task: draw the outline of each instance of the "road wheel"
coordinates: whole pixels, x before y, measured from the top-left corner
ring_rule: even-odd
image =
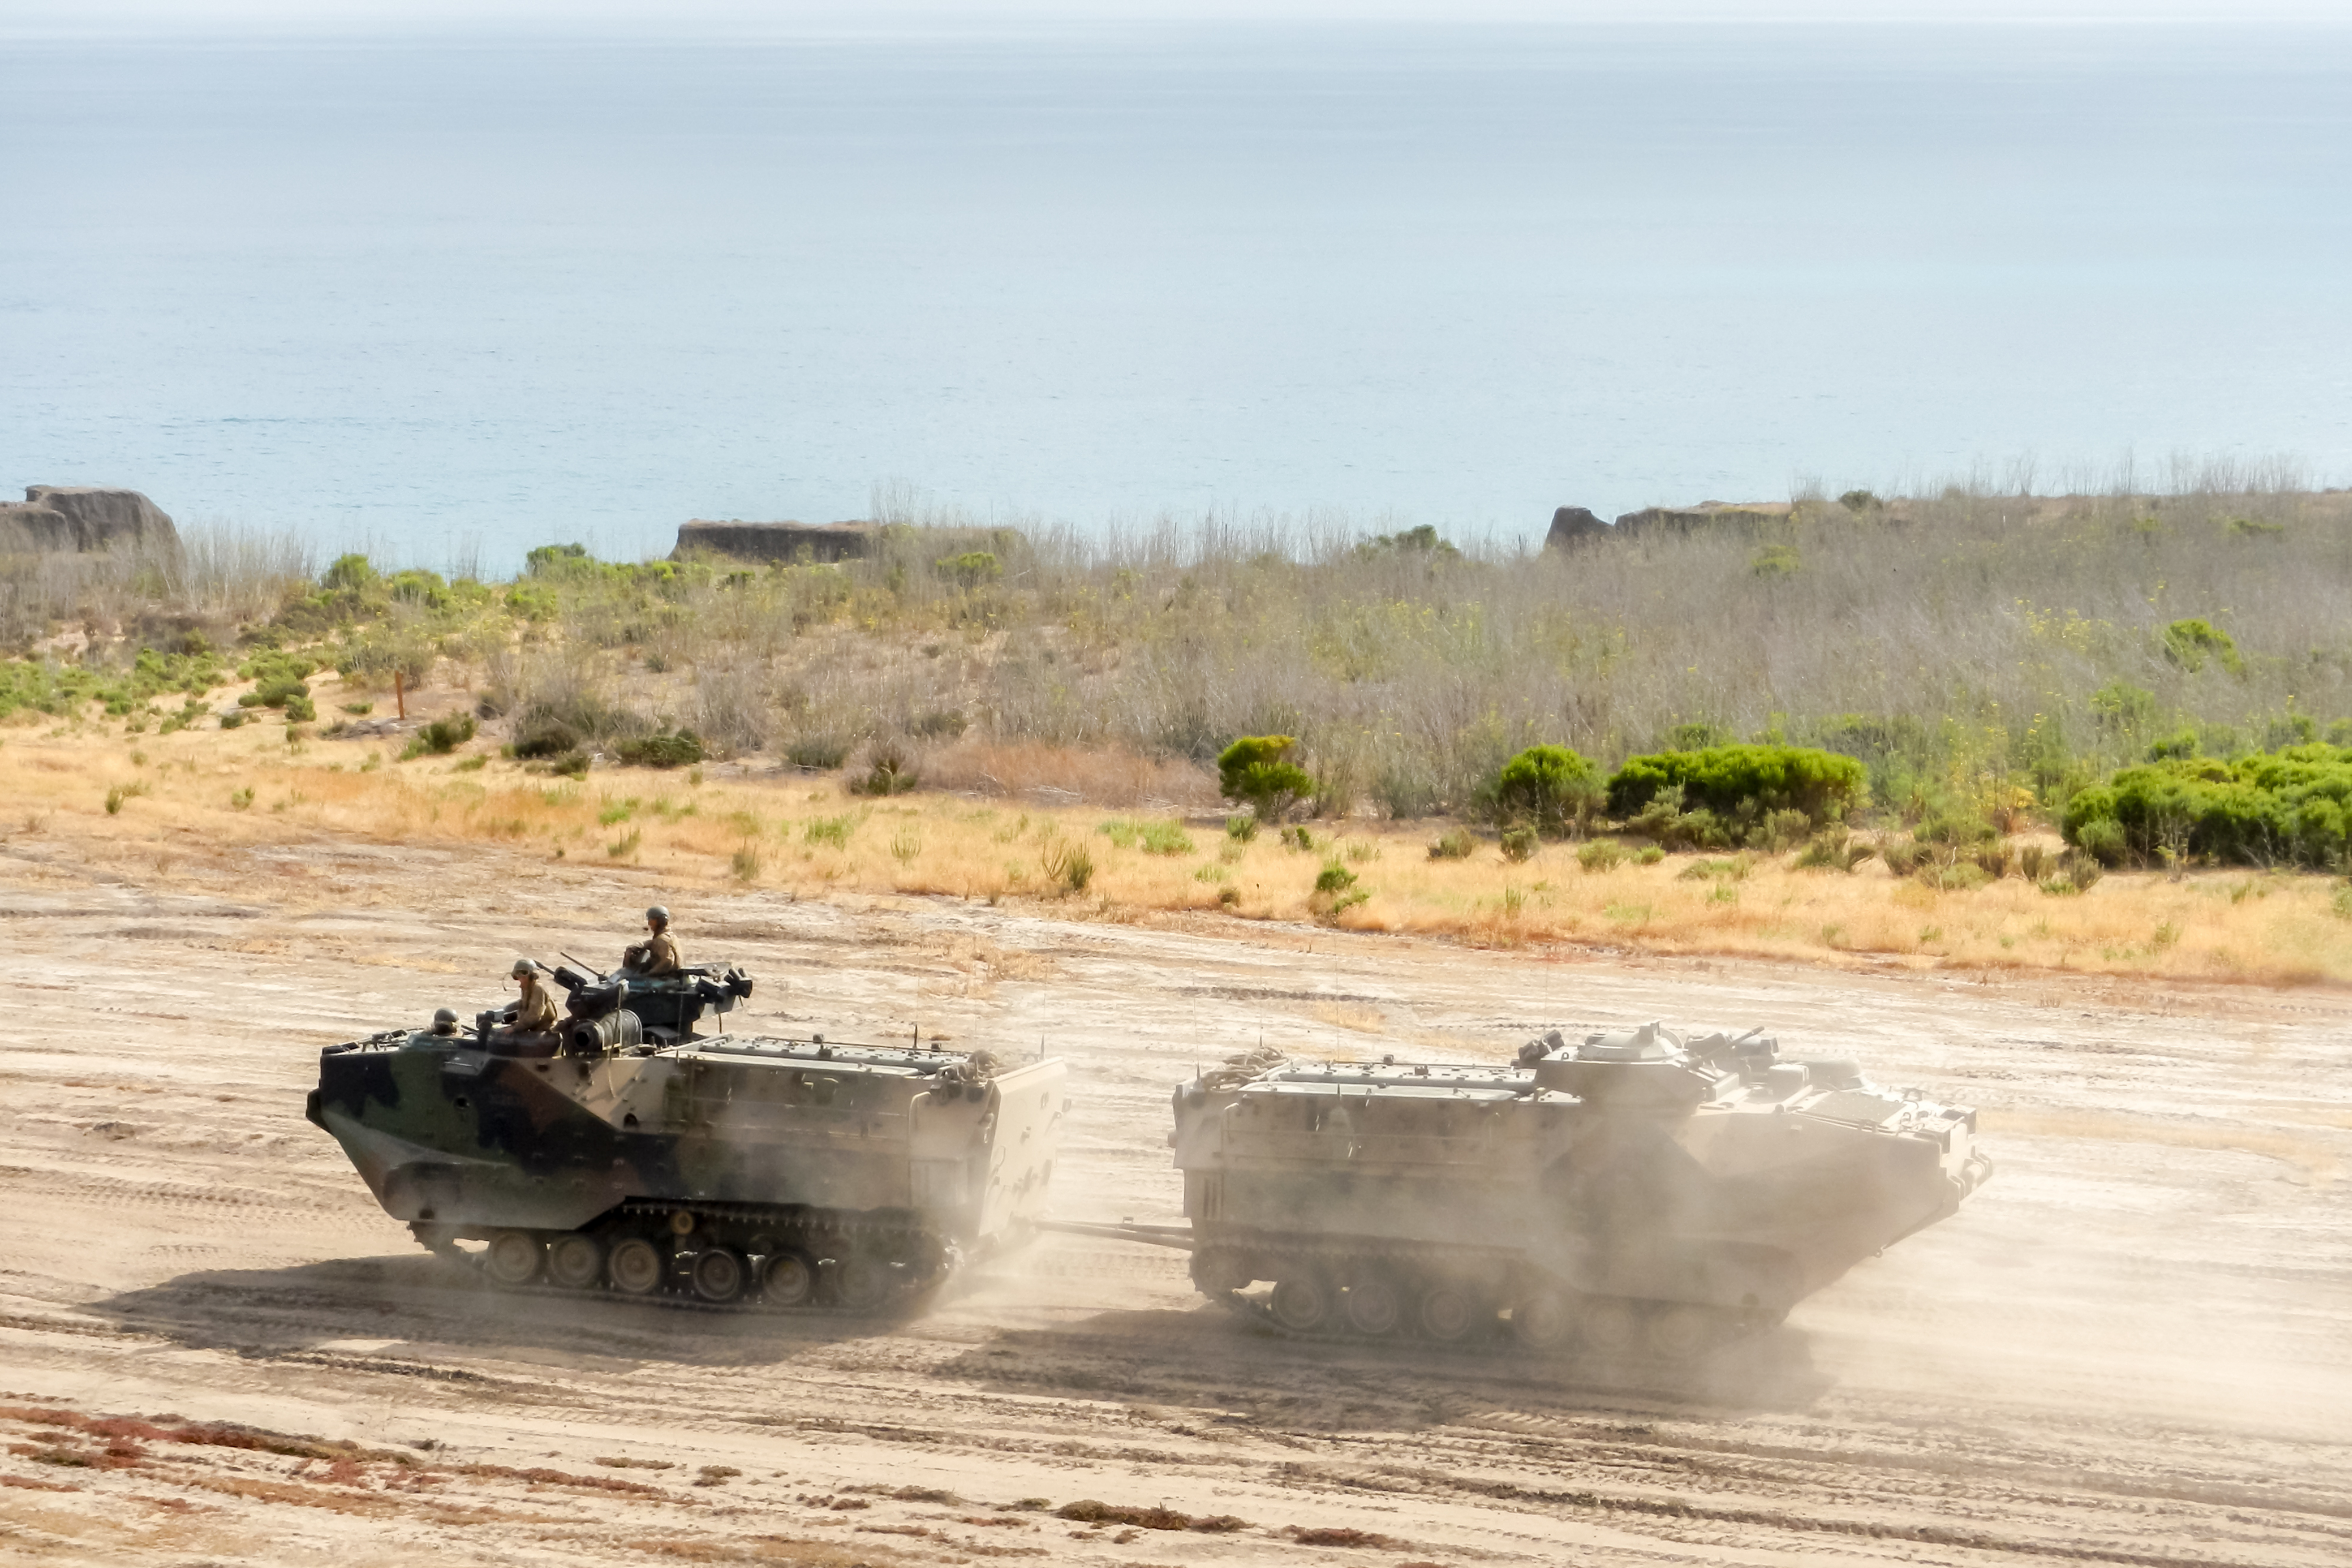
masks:
[[[547,1274],[553,1283],[569,1289],[585,1289],[593,1286],[602,1275],[604,1261],[603,1248],[596,1238],[573,1232],[560,1237],[548,1248]]]
[[[841,1264],[836,1288],[841,1307],[854,1314],[870,1311],[881,1305],[889,1292],[892,1278],[888,1266],[871,1255],[854,1255]]]
[[[1664,1360],[1681,1361],[1695,1358],[1706,1349],[1713,1337],[1714,1325],[1713,1315],[1698,1306],[1675,1305],[1663,1308],[1649,1318],[1644,1327],[1644,1337],[1650,1349]]]
[[[1529,1349],[1547,1352],[1562,1349],[1575,1334],[1579,1315],[1575,1300],[1565,1290],[1549,1287],[1538,1289],[1516,1303],[1512,1310],[1513,1332],[1520,1343]]]
[[[607,1276],[614,1289],[627,1296],[647,1296],[659,1289],[667,1271],[667,1259],[652,1242],[641,1237],[629,1237],[613,1247],[607,1260]]]
[[[762,1298],[767,1305],[778,1308],[798,1308],[807,1305],[814,1292],[816,1281],[815,1269],[805,1256],[796,1251],[783,1250],[768,1258],[764,1270]]]
[[[1403,1318],[1402,1295],[1391,1280],[1376,1273],[1359,1277],[1350,1283],[1346,1295],[1346,1311],[1349,1326],[1360,1334],[1376,1337],[1392,1333]]]
[[[1477,1308],[1467,1291],[1450,1282],[1436,1282],[1423,1290],[1418,1302],[1417,1318],[1422,1333],[1439,1342],[1455,1342],[1466,1336],[1477,1321]]]
[[[726,1247],[705,1248],[696,1258],[688,1272],[689,1282],[696,1295],[707,1301],[720,1305],[734,1300],[742,1293],[748,1278],[748,1268],[740,1255]]]
[[[1643,1335],[1643,1321],[1633,1304],[1622,1299],[1603,1298],[1591,1302],[1583,1317],[1582,1335],[1587,1347],[1601,1355],[1617,1356],[1631,1352],[1640,1344]]]
[[[1278,1280],[1272,1294],[1269,1306],[1276,1321],[1292,1331],[1306,1332],[1322,1329],[1331,1313],[1332,1291],[1326,1282],[1313,1274],[1294,1274]]]
[[[538,1237],[522,1230],[505,1230],[494,1235],[485,1254],[484,1266],[491,1280],[506,1288],[527,1285],[538,1276],[545,1251]]]

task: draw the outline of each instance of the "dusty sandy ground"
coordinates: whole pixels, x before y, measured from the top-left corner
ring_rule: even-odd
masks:
[[[0,1066],[0,1560],[62,1563],[1446,1563],[2103,1561],[2157,1564],[2352,1561],[2352,1086],[2345,994],[2029,978],[1990,984],[1704,961],[1564,959],[1233,921],[1073,925],[948,900],[800,901],[524,858],[311,842],[194,852],[150,878],[84,870],[69,840],[26,835],[0,845],[0,906],[14,1016]],[[300,1110],[320,1046],[449,1005],[485,1005],[512,952],[613,954],[651,895],[676,905],[690,956],[732,953],[762,977],[749,1019],[869,1038],[943,1030],[968,1043],[1066,1056],[1081,1098],[1056,1185],[1065,1217],[1172,1219],[1180,1191],[1162,1146],[1167,1088],[1198,1061],[1265,1039],[1303,1052],[1498,1058],[1535,1030],[1654,1017],[1770,1026],[1790,1043],[1983,1108],[1999,1175],[1959,1215],[1856,1269],[1765,1341],[1676,1379],[1493,1354],[1302,1346],[1262,1336],[1192,1293],[1178,1254],[1068,1238],[982,1269],[929,1315],[898,1324],[827,1324],[494,1296],[414,1247]],[[1246,1521],[1221,1531],[1094,1528],[1048,1512],[1080,1499]]]

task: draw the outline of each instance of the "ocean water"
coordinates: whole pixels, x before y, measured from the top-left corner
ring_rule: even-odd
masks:
[[[1501,538],[1540,533],[1553,508],[1784,496],[1803,479],[1885,489],[1971,469],[2052,484],[2177,453],[2296,457],[2321,483],[2352,476],[2352,31],[2009,28],[1532,30],[1223,26],[752,42],[0,43],[0,482],[117,482],[145,489],[181,519],[298,527],[405,561],[512,566],[531,543],[577,538],[615,555],[664,550],[687,517],[862,517],[881,481],[983,515],[1109,527],[1222,510],[1323,511]]]

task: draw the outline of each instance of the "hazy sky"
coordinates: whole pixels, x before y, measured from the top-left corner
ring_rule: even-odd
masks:
[[[1197,20],[1203,19],[1443,21],[1823,21],[2244,23],[2257,21],[2352,23],[2347,0],[0,0],[0,34],[191,33],[487,30],[696,35],[933,24],[983,25],[1026,21]]]

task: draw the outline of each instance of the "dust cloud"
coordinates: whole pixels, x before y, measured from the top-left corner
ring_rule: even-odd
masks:
[[[1314,1053],[1501,1062],[1528,1037],[1645,1021],[1768,1028],[1790,1056],[1854,1058],[1874,1079],[1979,1107],[1997,1175],[1956,1215],[1861,1264],[1760,1341],[1681,1375],[1482,1352],[1282,1342],[1198,1298],[1178,1252],[1065,1237],[975,1268],[928,1314],[877,1321],[777,1320],[490,1294],[414,1246],[300,1110],[321,1044],[493,1000],[513,952],[604,952],[629,934],[644,879],[488,856],[401,858],[317,844],[310,881],[98,880],[58,864],[2,858],[15,1005],[0,1086],[0,1556],[52,1563],[728,1562],[927,1563],[1020,1555],[1069,1563],[1471,1563],[2086,1560],[2181,1564],[2340,1563],[2352,1544],[2352,1082],[2342,1055],[2352,1000],[2330,992],[2170,988],[2087,980],[1862,976],[1759,964],[1502,952],[1227,921],[1077,922],[946,900],[797,902],[757,892],[663,887],[690,954],[742,962],[761,985],[728,1027],[874,1040],[940,1036],[1024,1060],[1042,1040],[1070,1063],[1074,1103],[1055,1184],[1062,1218],[1172,1222],[1181,1205],[1164,1141],[1171,1086],[1256,1043]],[[1152,1507],[1216,1529],[1104,1523]]]

